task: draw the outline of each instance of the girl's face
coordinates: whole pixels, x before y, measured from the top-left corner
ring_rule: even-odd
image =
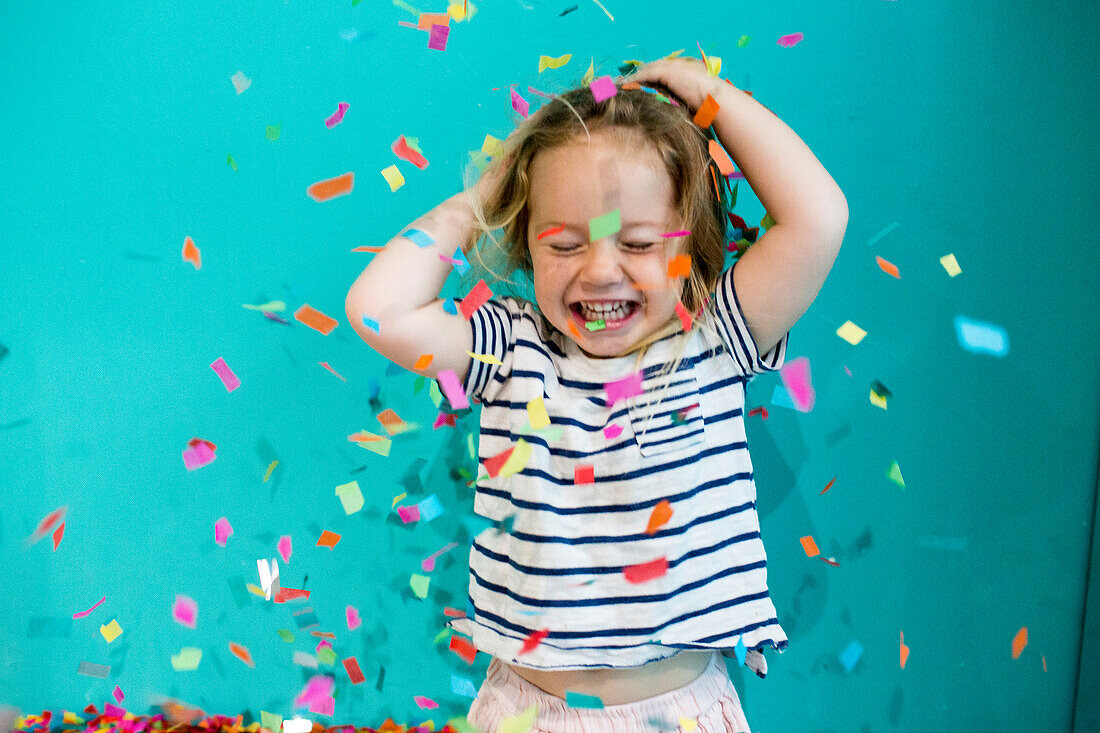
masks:
[[[667,261],[679,250],[680,239],[659,236],[679,227],[673,205],[673,186],[656,152],[647,146],[641,151],[618,142],[604,133],[593,133],[590,147],[585,139],[536,155],[530,166],[529,227],[528,234],[536,299],[542,314],[560,331],[573,338],[584,352],[593,357],[610,357],[628,353],[639,341],[663,326],[673,317],[682,280],[669,280]],[[589,240],[589,221],[619,209],[622,229],[595,240]],[[584,325],[603,319],[605,328],[592,331]],[[539,234],[559,226],[565,230],[538,238]]]

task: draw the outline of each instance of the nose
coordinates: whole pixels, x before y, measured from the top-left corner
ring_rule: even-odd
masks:
[[[621,264],[619,251],[615,243],[608,238],[604,238],[591,243],[586,252],[582,268],[582,277],[584,284],[594,287],[604,287],[617,285],[622,281],[624,274]]]

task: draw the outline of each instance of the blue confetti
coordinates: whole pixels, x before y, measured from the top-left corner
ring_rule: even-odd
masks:
[[[418,503],[421,521],[429,522],[443,513],[443,507],[437,495],[433,494]]]
[[[864,648],[858,641],[853,640],[848,646],[840,655],[840,660],[844,666],[847,672],[851,672],[858,662],[862,655]]]
[[[454,674],[451,675],[451,686],[454,694],[470,698],[476,698],[477,692],[471,680]]]
[[[461,247],[458,247],[451,256],[451,260],[456,260],[460,263],[453,266],[460,275],[464,275],[470,267],[469,262],[462,251]]]
[[[781,384],[777,384],[774,389],[772,399],[772,404],[792,409],[796,409],[795,405],[787,389]]]
[[[1008,353],[1009,347],[1008,335],[1004,328],[994,324],[970,319],[958,314],[954,320],[957,338],[960,346],[964,349],[973,353],[983,353],[1003,357]]]
[[[566,702],[568,707],[577,708],[603,709],[604,705],[600,697],[570,691],[566,691]]]
[[[371,318],[364,314],[362,317],[362,320],[365,325],[376,333],[380,333],[380,326],[379,322]]]
[[[735,647],[735,652],[739,665],[744,665],[747,654],[747,650],[743,642],[743,637],[739,637],[737,645]]]
[[[411,240],[418,246],[422,248],[429,246],[435,242],[435,240],[425,232],[415,229],[408,229],[400,235]]]
[[[453,298],[448,298],[444,301],[443,308],[446,312],[454,315],[458,314],[457,306]]]

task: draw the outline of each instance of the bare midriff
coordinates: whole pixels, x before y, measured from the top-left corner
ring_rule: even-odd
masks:
[[[714,651],[685,651],[665,659],[654,661],[639,667],[606,669],[564,670],[542,670],[509,665],[516,674],[548,693],[560,698],[565,698],[567,691],[599,697],[605,705],[625,704],[654,697],[685,686],[698,679],[705,670],[713,655]]]

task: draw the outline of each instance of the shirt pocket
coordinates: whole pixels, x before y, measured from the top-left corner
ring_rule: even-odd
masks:
[[[631,427],[642,456],[657,456],[679,452],[704,444],[706,437],[701,398],[694,370],[684,370],[668,374],[648,376],[643,381],[643,393],[633,398],[628,411]]]

